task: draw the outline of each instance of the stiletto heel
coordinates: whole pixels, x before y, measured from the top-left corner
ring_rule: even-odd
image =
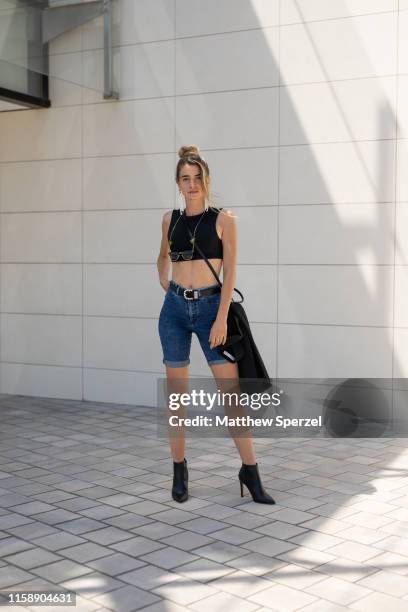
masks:
[[[241,497],[245,496],[244,495],[243,490],[243,484],[241,480],[239,481],[240,483]]]
[[[173,477],[172,498],[176,501],[181,503],[188,499],[188,475],[187,462],[185,458],[182,462],[173,462],[173,468],[174,472]]]
[[[254,465],[243,464],[239,472],[239,478],[241,489],[241,497],[243,497],[243,484],[245,484],[252,496],[253,500],[258,503],[275,504],[275,500],[267,493],[263,487],[258,469],[258,463]]]

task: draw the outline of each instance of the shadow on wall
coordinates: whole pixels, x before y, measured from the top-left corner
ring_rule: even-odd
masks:
[[[264,355],[270,354],[271,336],[263,324],[272,319],[259,317],[265,281],[272,290],[276,268],[276,355],[267,361],[268,369],[279,377],[355,376],[373,378],[392,378],[395,372],[402,377],[403,367],[394,351],[394,260],[400,261],[396,224],[396,196],[397,76],[375,76],[397,72],[396,45],[381,47],[397,23],[397,12],[348,18],[347,2],[337,2],[325,9],[319,5],[320,15],[313,15],[314,8],[299,0],[281,4],[280,44],[273,36],[274,28],[246,31],[247,45],[240,49],[236,32],[212,35],[210,58],[204,58],[205,23],[196,22],[189,29],[180,27],[182,35],[195,34],[197,39],[182,39],[176,53],[176,128],[177,142],[199,142],[206,155],[218,186],[231,182],[238,203],[235,209],[247,231],[240,233],[241,253],[239,270],[255,263],[258,280],[249,280],[248,309],[253,308],[254,335]],[[259,165],[245,165],[246,177],[234,166],[238,149],[246,149],[247,161],[259,147],[267,157],[276,144],[279,148],[276,175],[274,167],[266,177]],[[245,17],[253,28],[255,18],[263,9],[253,2],[253,15]],[[208,69],[216,56],[220,59],[221,68]],[[223,17],[221,7],[216,19],[221,32]],[[265,206],[268,189],[272,203],[280,206]],[[226,154],[219,146],[225,142],[231,147]],[[254,248],[255,226],[260,243]],[[250,255],[248,235],[256,255]],[[264,274],[260,266],[271,262]],[[267,183],[264,189],[256,187],[259,182]],[[231,107],[242,104],[240,112]],[[277,194],[271,177],[276,178]],[[252,89],[242,89],[249,82]]]

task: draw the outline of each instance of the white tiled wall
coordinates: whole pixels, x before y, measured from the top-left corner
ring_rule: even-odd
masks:
[[[260,351],[271,374],[287,377],[378,377],[407,376],[408,235],[408,109],[408,1],[398,0],[125,0],[114,1],[114,69],[121,100],[105,101],[101,93],[103,24],[101,17],[51,42],[50,71],[67,79],[50,78],[52,108],[0,113],[0,218],[1,392],[148,405],[155,405],[157,378],[165,375],[157,326],[163,295],[156,272],[162,214],[176,203],[174,173],[178,147],[191,142],[199,145],[210,166],[215,202],[236,212],[239,235],[237,286],[245,291],[245,304]],[[191,375],[211,375],[196,339],[192,340]]]

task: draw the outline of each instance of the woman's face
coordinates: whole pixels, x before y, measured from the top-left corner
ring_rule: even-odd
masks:
[[[179,175],[179,179],[178,183],[181,193],[185,196],[186,200],[198,200],[204,197],[204,192],[201,174],[201,170],[200,166],[193,164],[184,164],[181,168]]]

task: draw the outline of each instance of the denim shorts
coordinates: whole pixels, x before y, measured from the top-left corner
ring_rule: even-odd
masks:
[[[210,348],[209,336],[211,328],[216,318],[221,298],[220,292],[193,300],[186,299],[182,294],[176,294],[169,288],[166,293],[159,317],[158,327],[163,353],[163,363],[169,367],[184,367],[190,363],[190,353],[192,333],[196,334],[208,364],[216,364],[229,363],[218,350],[218,347]],[[174,282],[170,281],[173,286],[181,286]],[[219,286],[215,284],[206,287]]]

